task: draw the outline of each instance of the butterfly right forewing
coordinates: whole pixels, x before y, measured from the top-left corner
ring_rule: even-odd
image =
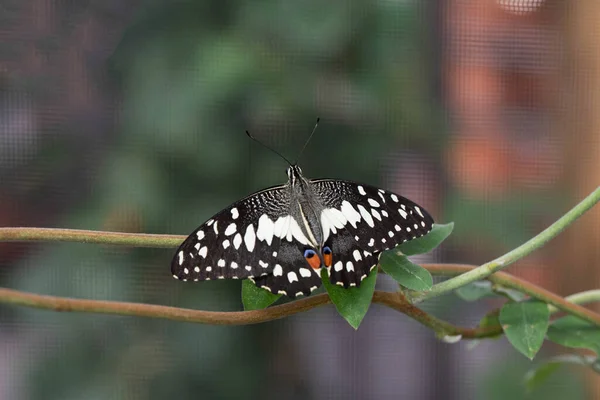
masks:
[[[326,179],[311,181],[314,193],[318,196],[324,207],[320,214],[325,243],[332,251],[331,267],[329,271],[331,282],[346,287],[359,285],[377,264],[381,252],[393,248],[406,241],[422,236],[432,229],[433,220],[427,212],[408,199],[385,190],[352,182]]]

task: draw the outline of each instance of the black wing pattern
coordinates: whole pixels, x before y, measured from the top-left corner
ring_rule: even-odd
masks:
[[[433,219],[426,211],[413,202],[401,196],[372,186],[346,181],[324,179],[311,182],[314,193],[318,196],[324,207],[321,213],[321,222],[325,246],[330,248],[332,253],[330,276],[331,282],[346,287],[358,285],[377,264],[381,252],[395,247],[404,242],[424,235],[432,229]]]
[[[186,281],[191,280],[195,281],[227,278],[242,279],[271,273],[276,265],[275,261],[281,241],[281,232],[284,228],[289,208],[289,196],[285,186],[278,186],[255,193],[239,201],[224,209],[200,226],[180,245],[170,266],[174,278]]]
[[[247,197],[224,209],[199,227],[180,245],[170,266],[174,278],[184,281],[201,281],[215,279],[252,279],[257,285],[273,292],[293,296],[301,294],[307,295],[322,284],[318,272],[309,267],[303,256],[306,241],[294,217],[290,213],[289,187],[284,185],[263,190]]]

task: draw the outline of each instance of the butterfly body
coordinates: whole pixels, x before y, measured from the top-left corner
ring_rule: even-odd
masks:
[[[347,181],[326,179],[308,180],[296,164],[288,168],[288,183],[262,190],[235,203],[220,212],[203,224],[182,243],[173,259],[171,270],[176,279],[198,281],[216,279],[250,279],[258,286],[273,292],[292,297],[309,294],[321,285],[320,269],[325,267],[331,282],[346,287],[359,286],[361,282],[377,264],[381,252],[392,248],[405,241],[422,236],[431,230],[434,221],[426,211],[407,199],[382,189]]]

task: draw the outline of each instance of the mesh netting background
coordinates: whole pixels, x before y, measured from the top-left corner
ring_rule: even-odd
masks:
[[[285,181],[285,162],[245,138],[245,129],[294,159],[318,115],[322,124],[301,161],[305,175],[365,181],[395,191],[423,205],[441,222],[455,221],[455,232],[439,250],[416,261],[483,263],[509,250],[543,229],[598,185],[600,146],[600,51],[600,4],[595,0],[304,1],[138,0],[0,0],[0,226],[39,226],[155,233],[187,234],[220,209],[250,192]],[[527,396],[521,380],[532,364],[510,347],[505,339],[452,345],[439,342],[431,331],[395,311],[373,305],[357,333],[329,306],[275,322],[243,327],[219,327],[137,318],[43,311],[3,305],[0,309],[0,399],[162,399],[166,398],[407,399],[584,399],[600,394],[598,380],[577,370],[562,369],[551,382]],[[209,310],[240,310],[240,283],[226,281],[186,284],[171,279],[169,265],[174,250],[56,243],[0,243],[0,285],[42,294],[160,304]],[[595,210],[542,250],[512,266],[510,272],[562,294],[598,287],[600,214]],[[474,326],[497,300],[466,303],[452,295],[425,303],[424,309],[458,324]],[[554,355],[558,349],[546,345],[539,358]],[[392,282],[381,276],[380,288],[394,289]]]

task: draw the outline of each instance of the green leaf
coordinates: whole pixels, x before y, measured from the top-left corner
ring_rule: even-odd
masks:
[[[526,297],[527,296],[523,293],[516,290],[499,285],[493,285],[493,290],[496,294],[501,295],[515,302],[519,302],[523,301]]]
[[[323,284],[331,300],[335,306],[338,312],[354,329],[358,329],[361,322],[367,312],[373,296],[377,275],[377,267],[370,272],[369,276],[362,281],[360,287],[351,287],[346,289],[330,282],[326,269],[324,267],[321,271],[321,276]]]
[[[450,235],[454,227],[454,223],[452,222],[444,225],[434,224],[432,229],[429,233],[422,237],[405,242],[399,245],[398,248],[402,253],[409,256],[413,255],[426,253],[436,248]]]
[[[593,364],[595,357],[586,357],[570,354],[553,357],[547,360],[543,363],[528,371],[525,376],[524,381],[526,387],[528,391],[531,391],[543,384],[560,366],[567,364],[571,364],[587,366]]]
[[[487,281],[477,281],[468,284],[459,288],[455,290],[455,293],[462,299],[466,301],[475,301],[488,296],[494,296],[495,293],[493,291],[491,282]]]
[[[600,328],[586,321],[574,316],[569,315],[554,321],[549,328],[547,333],[548,339],[556,343],[567,347],[589,349],[600,355]]]
[[[383,270],[401,285],[407,288],[418,291],[423,291],[431,289],[433,282],[431,274],[425,269],[418,265],[413,263],[404,255],[395,254],[391,251],[385,252],[380,256],[379,263]]]
[[[274,294],[264,289],[258,287],[248,279],[242,281],[242,300],[245,311],[264,309],[278,300],[282,296],[279,294]]]
[[[549,325],[549,312],[548,307],[545,303],[537,301],[516,302],[510,302],[505,304],[501,309],[499,319],[505,333],[510,343],[520,352],[530,359],[532,359],[541,347]]]

